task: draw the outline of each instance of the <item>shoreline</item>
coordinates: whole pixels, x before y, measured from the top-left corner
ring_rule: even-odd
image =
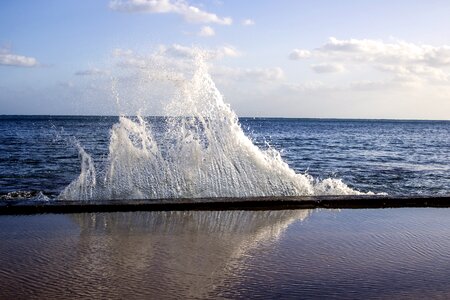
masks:
[[[191,211],[250,210],[280,210],[303,209],[369,209],[415,207],[450,207],[450,195],[444,196],[375,196],[362,195],[357,196],[290,196],[234,198],[196,198],[129,200],[110,200],[80,201],[54,200],[50,201],[10,200],[0,200],[0,215],[22,215],[51,213],[56,214],[86,213],[95,212],[120,212],[143,211]]]

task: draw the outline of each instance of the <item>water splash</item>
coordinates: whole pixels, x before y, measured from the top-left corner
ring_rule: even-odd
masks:
[[[18,190],[20,191],[14,191],[3,194],[0,194],[0,201],[8,201],[27,200],[40,202],[44,201],[48,201],[52,198],[47,197],[42,191],[22,191]]]
[[[79,156],[81,159],[81,171],[79,177],[68,185],[62,192],[59,196],[59,198],[64,199],[94,199],[96,196],[96,190],[97,185],[96,172],[92,157],[85,151],[77,140],[74,145],[78,148]]]
[[[135,117],[120,116],[119,122],[112,127],[108,157],[102,169],[96,173],[92,158],[78,145],[82,163],[80,176],[65,189],[58,198],[83,200],[92,199],[141,199],[275,196],[317,195],[332,194],[360,194],[337,179],[327,179],[319,182],[307,174],[298,174],[283,161],[279,152],[272,148],[265,150],[259,149],[243,131],[233,110],[224,101],[208,72],[206,64],[199,54],[192,61],[193,71],[188,78],[171,74],[162,76],[165,80],[172,80],[175,90],[172,100],[165,106],[165,125],[157,130],[143,117],[139,114]],[[153,80],[157,76],[151,74]]]

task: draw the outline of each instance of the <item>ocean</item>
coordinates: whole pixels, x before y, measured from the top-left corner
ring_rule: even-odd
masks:
[[[360,192],[385,193],[391,195],[448,195],[450,191],[450,121],[359,120],[330,119],[244,118],[239,118],[239,123],[246,136],[263,152],[273,148],[280,154],[283,161],[297,174],[309,174],[315,182],[329,178],[339,180],[352,189]],[[91,157],[98,171],[110,155],[112,127],[120,122],[118,117],[86,116],[0,116],[0,198],[44,198],[55,199],[73,181],[80,175],[81,160],[79,146]],[[144,119],[157,137],[167,130],[166,117],[149,117]]]

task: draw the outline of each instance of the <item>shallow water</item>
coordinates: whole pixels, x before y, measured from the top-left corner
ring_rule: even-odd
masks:
[[[417,208],[403,209],[356,210],[232,211],[210,212],[158,212],[102,213],[62,215],[0,216],[0,298],[137,298],[141,297],[162,298],[302,298],[450,298],[450,226],[449,209]]]

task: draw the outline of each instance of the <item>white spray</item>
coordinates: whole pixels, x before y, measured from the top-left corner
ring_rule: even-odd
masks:
[[[306,174],[297,174],[282,159],[279,152],[272,148],[261,151],[244,133],[233,110],[224,101],[209,74],[205,63],[197,57],[194,61],[194,71],[190,78],[181,81],[179,76],[165,76],[166,80],[173,79],[176,90],[175,96],[165,108],[166,119],[164,131],[156,139],[151,127],[143,117],[139,115],[135,118],[121,116],[118,124],[112,126],[108,158],[101,172],[96,173],[92,158],[79,146],[79,152],[82,159],[82,169],[79,177],[63,190],[58,198],[79,200],[102,199],[146,199],[232,197],[313,195],[336,194],[359,194],[337,179],[329,179],[318,181]]]

